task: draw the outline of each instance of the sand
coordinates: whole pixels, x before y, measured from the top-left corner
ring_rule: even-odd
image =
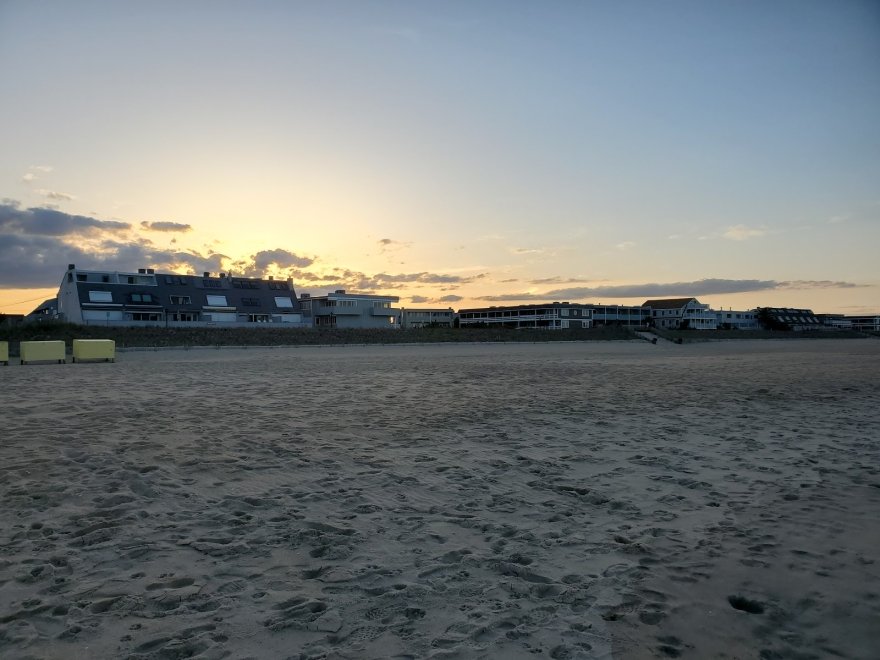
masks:
[[[116,363],[0,367],[0,655],[4,658],[384,658],[388,657],[535,658],[877,658],[880,642],[880,340],[746,341],[683,345],[641,342],[195,350],[122,353]]]

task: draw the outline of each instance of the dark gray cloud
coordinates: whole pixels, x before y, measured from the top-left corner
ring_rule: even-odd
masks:
[[[299,256],[287,250],[281,249],[259,251],[253,257],[253,261],[256,268],[262,271],[267,270],[271,265],[275,265],[281,268],[288,268],[292,267],[303,268],[314,263],[313,258]]]
[[[111,233],[130,230],[132,226],[128,223],[115,221],[104,221],[85,216],[73,215],[51,208],[31,208],[23,209],[16,203],[0,203],[0,237],[12,234],[23,235],[59,236],[96,235],[107,232]]]
[[[590,287],[578,287],[555,289],[540,293],[532,293],[528,292],[479,297],[480,300],[502,302],[506,301],[555,300],[581,300],[591,298],[637,298],[642,299],[732,294],[798,288],[852,288],[860,285],[847,282],[819,281],[786,281],[746,279],[740,280],[718,279],[706,279],[690,282],[664,283],[649,283],[633,285],[621,285]]]
[[[416,304],[427,303],[431,300],[428,297],[420,295],[415,295],[410,297],[410,301]]]
[[[205,255],[190,251],[159,250],[148,241],[122,242],[107,240],[100,242],[97,250],[87,250],[75,244],[69,244],[54,236],[6,234],[0,230],[0,288],[39,288],[56,286],[60,281],[67,264],[74,263],[80,268],[102,270],[130,271],[139,267],[153,267],[159,269],[187,270],[192,273],[220,270],[225,255],[215,253]]]
[[[201,253],[196,251],[159,248],[147,239],[132,237],[130,223],[114,221],[103,221],[85,216],[73,215],[49,208],[23,208],[16,200],[4,199],[0,205],[0,288],[48,288],[58,284],[68,263],[75,263],[79,268],[102,270],[129,271],[142,267],[198,273],[205,271],[218,272],[229,257],[211,250]]]
[[[463,297],[458,295],[450,294],[451,295],[446,295],[439,298],[439,302],[457,302],[463,300]]]
[[[149,231],[164,232],[189,232],[193,227],[189,224],[166,221],[141,221],[140,226],[144,229]]]
[[[264,277],[273,267],[284,271],[287,276],[293,278],[307,274],[302,269],[311,265],[315,262],[314,258],[301,256],[281,248],[260,251],[246,259],[234,262],[232,268],[236,274],[252,277]]]

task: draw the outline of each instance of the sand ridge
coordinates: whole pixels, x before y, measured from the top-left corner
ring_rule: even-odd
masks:
[[[781,658],[872,657],[880,646],[880,567],[877,556],[880,539],[880,341],[730,342],[681,346],[630,342],[569,344],[357,347],[123,353],[116,364],[10,367],[0,372],[4,427],[0,449],[0,654],[4,657],[256,658],[321,657]]]

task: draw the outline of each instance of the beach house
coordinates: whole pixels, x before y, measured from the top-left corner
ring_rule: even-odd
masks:
[[[56,318],[75,324],[117,326],[199,327],[204,326],[253,327],[283,324],[287,327],[302,327],[305,322],[291,281],[251,278],[205,272],[201,276],[170,273],[156,273],[152,268],[141,268],[134,272],[77,269],[76,264],[70,264],[62,279],[57,299]]]
[[[394,307],[399,301],[399,297],[367,294],[351,294],[341,289],[324,295],[314,296],[307,293],[302,293],[299,302],[305,320],[316,327],[355,328],[401,328],[401,309]]]
[[[592,321],[594,326],[614,326],[641,327],[649,325],[651,314],[651,309],[641,306],[616,305],[588,304],[584,306],[592,311]]]
[[[469,327],[538,328],[548,329],[589,328],[593,326],[591,306],[566,302],[552,302],[552,303],[505,306],[496,306],[484,308],[460,309],[459,314],[460,327]]]
[[[732,330],[730,329],[745,330],[757,330],[761,328],[755,310],[744,310],[723,309],[714,311],[716,318],[716,325],[717,329]]]
[[[401,308],[401,328],[406,329],[429,327],[453,327],[454,323],[455,313],[452,308]]]
[[[711,310],[708,304],[702,304],[695,298],[674,298],[672,299],[662,299],[646,300],[642,306],[651,309],[651,319],[654,326],[663,329],[695,329],[704,330],[717,329],[717,320],[715,312]]]

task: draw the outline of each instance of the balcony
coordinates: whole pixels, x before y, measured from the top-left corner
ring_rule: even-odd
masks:
[[[401,313],[401,309],[395,308],[383,308],[373,307],[370,311],[370,315],[376,317],[390,317],[392,316],[399,317]]]
[[[313,310],[313,316],[360,316],[362,313],[362,309],[357,307],[322,306]]]

